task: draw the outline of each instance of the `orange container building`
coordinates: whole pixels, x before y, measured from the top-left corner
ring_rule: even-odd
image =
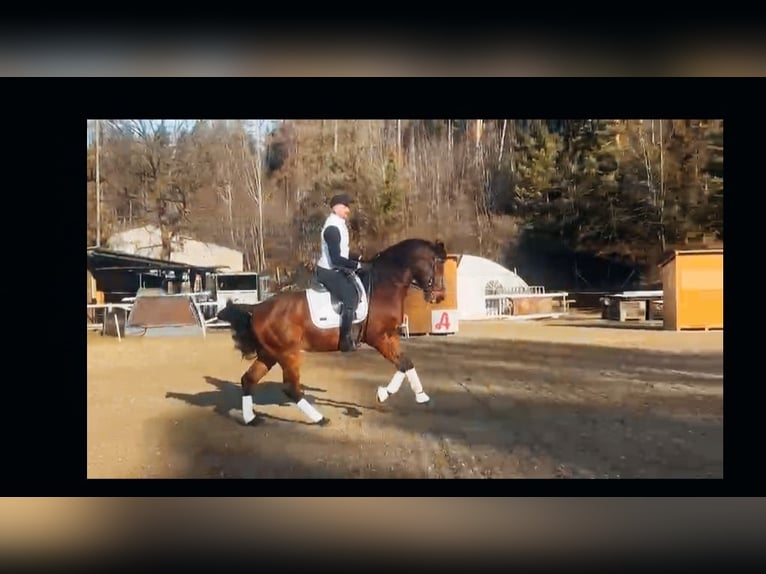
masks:
[[[675,250],[660,265],[663,289],[663,327],[668,330],[701,329],[723,329],[723,249],[703,249],[701,250]]]

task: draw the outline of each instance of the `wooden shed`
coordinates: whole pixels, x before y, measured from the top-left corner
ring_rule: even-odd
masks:
[[[723,249],[701,249],[699,250],[675,250],[659,264],[662,278],[663,298],[664,328],[670,330],[699,329],[723,329]]]
[[[449,254],[444,266],[445,299],[437,304],[427,303],[424,298],[423,291],[411,286],[404,301],[404,312],[407,317],[410,334],[449,334],[457,332],[458,326],[457,277],[457,268],[459,256]]]

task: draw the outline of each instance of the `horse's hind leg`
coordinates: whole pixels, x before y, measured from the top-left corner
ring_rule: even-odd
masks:
[[[252,393],[252,387],[258,383],[269,371],[274,365],[277,362],[269,357],[259,357],[241,377],[242,397],[242,413],[245,424],[251,423],[256,417],[253,411]]]
[[[378,387],[377,394],[377,400],[382,403],[391,395],[397,393],[405,377],[409,380],[411,388],[415,394],[416,403],[426,403],[430,401],[430,397],[425,393],[411,359],[402,353],[400,349],[399,340],[397,336],[386,335],[372,342],[371,346],[375,348],[388,360],[396,366],[397,370],[388,385],[384,387]]]
[[[318,423],[321,425],[327,424],[328,420],[312,405],[305,398],[301,387],[300,378],[300,373],[301,353],[298,351],[285,356],[279,362],[283,372],[283,381],[288,387],[286,394],[295,402],[297,407],[314,423]]]

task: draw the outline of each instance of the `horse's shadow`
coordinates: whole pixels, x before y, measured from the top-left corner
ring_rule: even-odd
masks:
[[[207,383],[213,386],[214,390],[200,392],[193,394],[168,391],[164,397],[181,400],[191,405],[201,407],[213,407],[213,412],[231,421],[231,411],[241,407],[242,392],[240,383],[224,380],[209,376],[203,376]],[[253,405],[262,405],[294,406],[294,402],[289,398],[285,392],[286,387],[284,383],[267,381],[263,381],[252,387]],[[302,385],[305,397],[308,401],[317,405],[325,405],[347,409],[343,414],[355,418],[361,415],[361,411],[355,407],[368,408],[356,404],[330,400],[322,400],[310,393],[325,393],[324,389],[306,385]],[[311,424],[306,422],[283,418],[265,413],[259,412],[259,417],[286,422],[305,424]]]
[[[346,402],[327,399],[316,399],[316,405],[325,405],[333,407],[346,409],[343,414],[351,418],[357,418],[361,416],[363,412],[358,409],[373,409],[373,407]]]

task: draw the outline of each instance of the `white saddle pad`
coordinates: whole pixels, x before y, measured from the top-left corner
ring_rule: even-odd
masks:
[[[321,292],[311,289],[306,289],[306,296],[312,322],[318,328],[323,329],[340,328],[340,316],[332,307],[331,295],[329,291]],[[354,324],[360,323],[366,319],[368,310],[368,299],[360,278],[355,275],[355,280],[360,295],[355,318],[352,322]]]

